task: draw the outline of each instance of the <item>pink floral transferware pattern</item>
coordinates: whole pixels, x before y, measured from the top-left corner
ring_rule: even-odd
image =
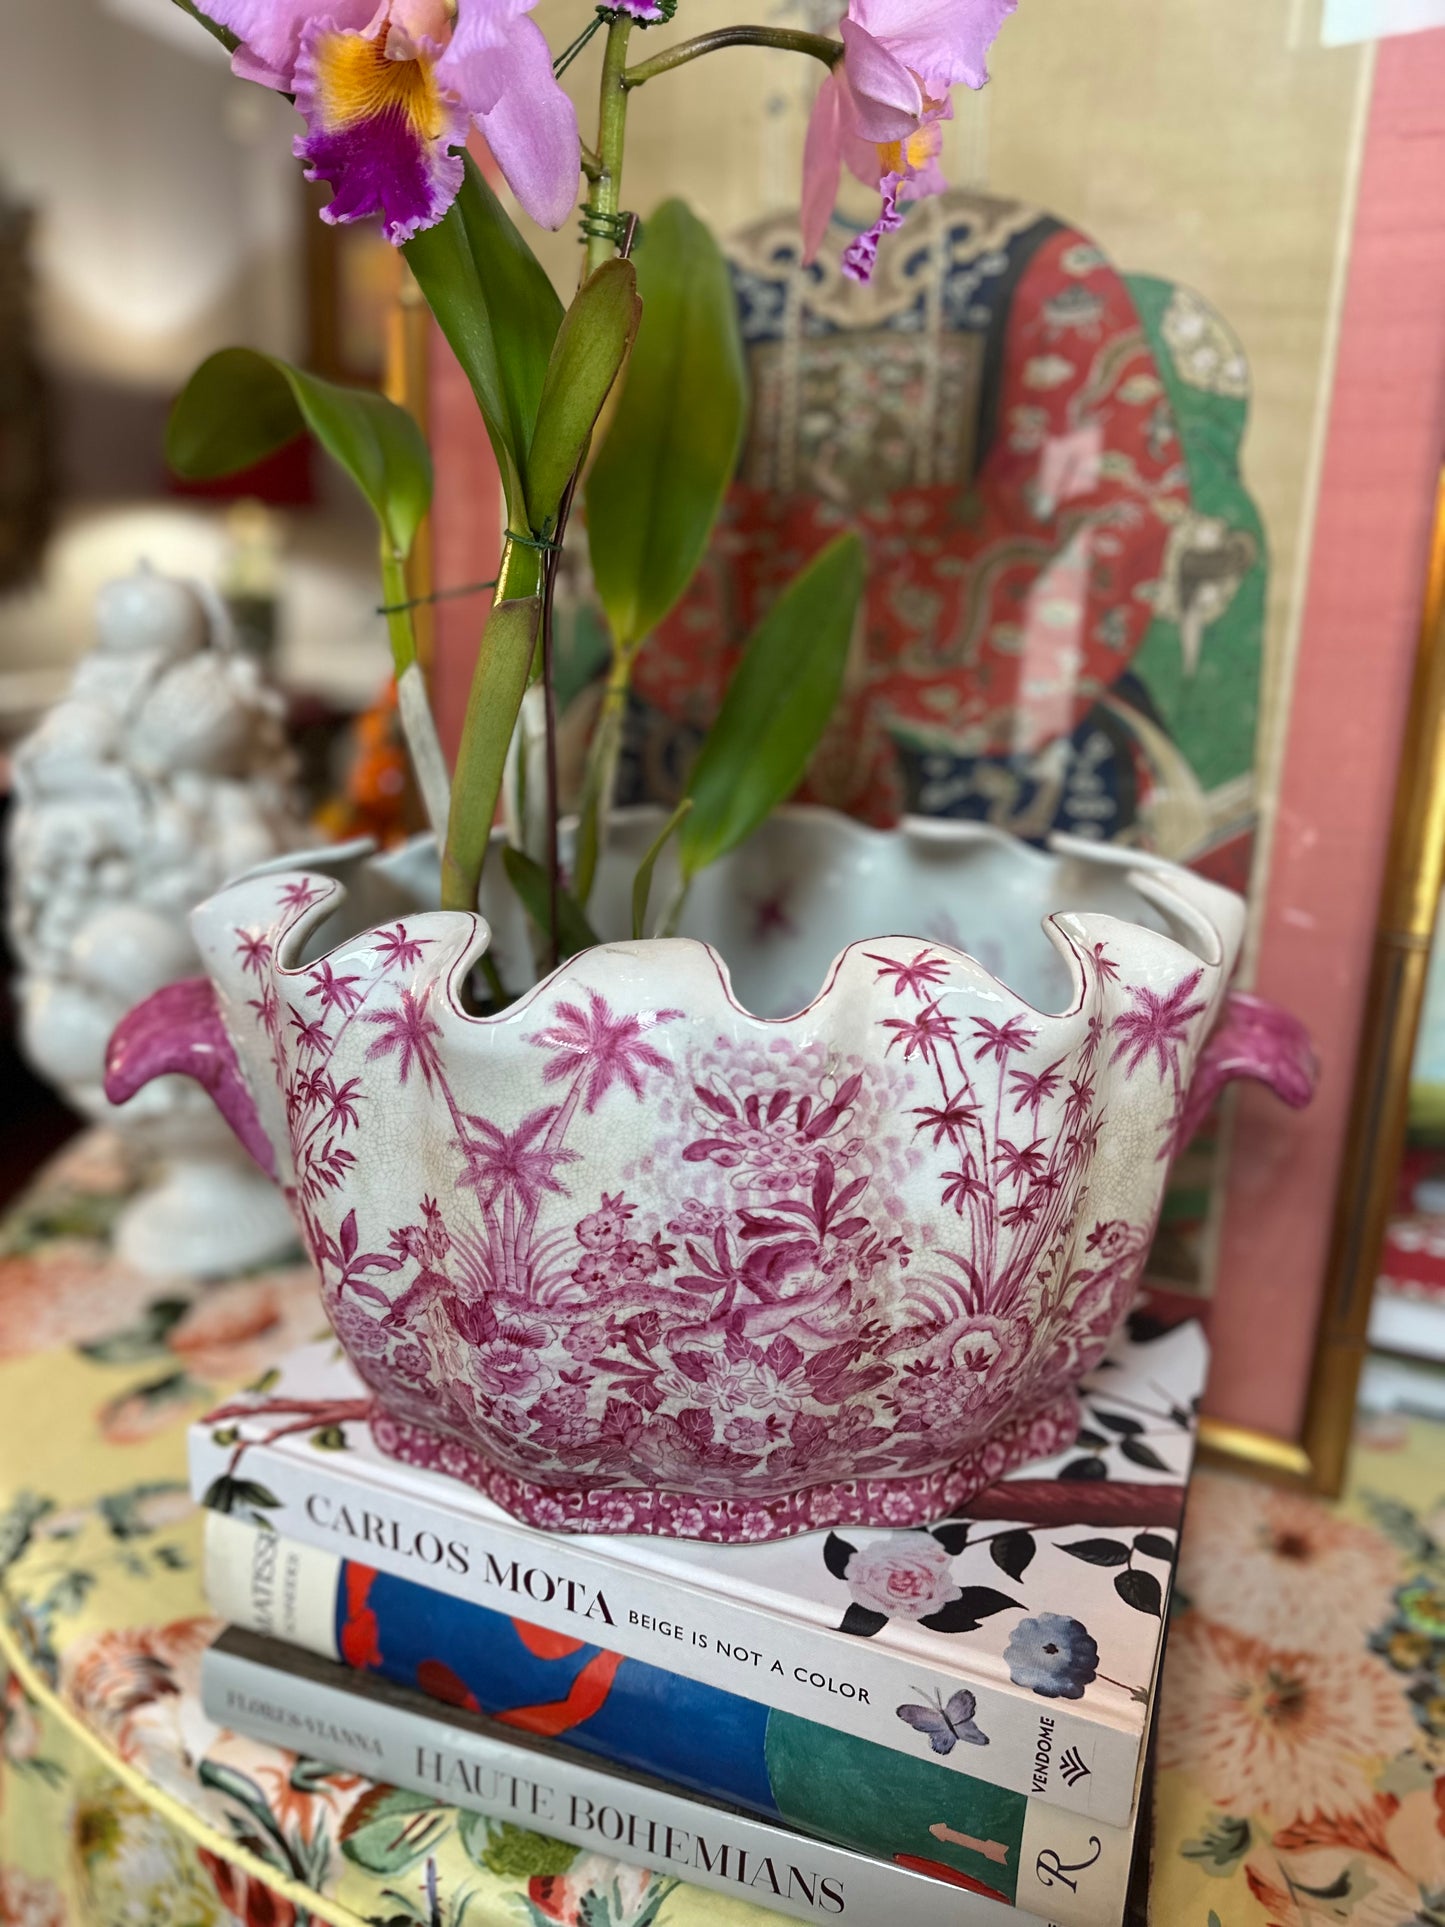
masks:
[[[384,1451],[465,1479],[538,1526],[749,1540],[845,1522],[915,1523],[947,1512],[1016,1463],[1065,1448],[1076,1424],[1075,1390],[1125,1313],[1143,1261],[1197,1056],[1222,999],[1241,923],[1238,899],[1181,871],[1136,878],[1139,912],[1175,934],[1095,913],[1051,917],[1048,932],[1069,974],[1065,1009],[1044,1015],[955,949],[893,937],[849,945],[808,1009],[778,1021],[739,1008],[716,953],[690,940],[613,944],[579,955],[498,1017],[471,1017],[457,997],[486,929],[458,914],[402,916],[306,961],[306,942],[339,906],[339,886],[316,874],[265,875],[231,886],[195,915],[223,1021],[255,1103],[244,1134],[268,1139],[317,1266],[333,1328],[375,1396],[373,1431]],[[113,1081],[125,1084],[138,1038],[121,1031]]]

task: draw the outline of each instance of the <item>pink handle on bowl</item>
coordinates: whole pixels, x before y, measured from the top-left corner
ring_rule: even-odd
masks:
[[[1306,1107],[1312,1099],[1319,1078],[1319,1061],[1309,1034],[1300,1020],[1278,1005],[1248,992],[1228,992],[1219,1021],[1205,1044],[1179,1116],[1174,1147],[1181,1150],[1195,1134],[1225,1085],[1238,1077],[1250,1077],[1267,1085],[1283,1102],[1295,1109]]]
[[[276,1178],[275,1155],[223,1024],[211,981],[201,976],[165,986],[129,1011],[114,1030],[108,1045],[104,1089],[110,1103],[123,1104],[145,1085],[165,1074],[187,1075],[203,1086],[245,1150],[268,1177]]]

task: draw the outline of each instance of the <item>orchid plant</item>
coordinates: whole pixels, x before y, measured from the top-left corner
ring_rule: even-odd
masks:
[[[942,190],[938,155],[955,85],[982,86],[989,46],[1017,0],[850,0],[836,36],[775,26],[733,26],[702,33],[640,60],[635,36],[674,17],[679,0],[619,0],[597,8],[555,57],[524,0],[176,0],[230,48],[235,74],[289,95],[303,123],[293,147],[309,178],[330,184],[326,221],[375,220],[404,258],[471,384],[501,471],[508,520],[454,772],[445,770],[418,660],[404,567],[431,498],[432,472],[422,432],[403,408],[244,349],[224,350],[201,366],[176,405],[167,438],[171,465],[188,477],[234,472],[307,429],[349,473],[377,516],[383,594],[404,726],[424,803],[442,848],[442,905],[474,908],[504,783],[515,787],[505,871],[532,916],[550,962],[595,940],[586,915],[606,831],[632,667],[648,636],[682,596],[704,552],[740,451],[748,398],[728,267],[707,229],[678,201],[664,203],[641,229],[622,201],[625,136],[633,96],[689,62],[743,46],[810,58],[826,70],[808,125],[800,198],[805,261],[823,247],[845,168],[880,196],[876,220],[847,244],[842,271],[867,281],[885,236],[903,223],[905,203]],[[743,839],[798,785],[837,700],[864,579],[860,544],[843,534],[788,584],[748,644],[676,811],[640,867],[633,895],[633,935],[644,933],[653,863],[674,834],[682,884]],[[559,556],[577,492],[582,492],[594,579],[610,630],[611,666],[588,757],[568,875],[559,858],[551,619]],[[465,148],[477,130],[521,209],[540,226],[558,230],[579,207],[584,260],[577,294],[565,309],[522,232]],[[588,145],[560,77],[600,40],[597,127]]]

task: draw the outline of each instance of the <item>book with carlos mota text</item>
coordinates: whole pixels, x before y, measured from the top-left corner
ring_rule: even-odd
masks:
[[[332,1342],[291,1353],[245,1412],[191,1427],[191,1488],[206,1505],[306,1544],[816,1723],[1117,1828],[1131,1819],[1208,1353],[1197,1322],[1166,1327],[1137,1314],[1083,1390],[1083,1425],[1073,1448],[976,1494],[966,1513],[921,1530],[849,1528],[757,1544],[725,1545],[649,1536],[551,1534],[522,1524],[460,1482],[390,1460],[375,1446],[364,1418],[365,1388]],[[964,1688],[980,1740],[936,1753],[927,1709],[943,1717]]]
[[[422,1692],[435,1702],[489,1715],[500,1727],[557,1741],[581,1764],[587,1755],[607,1769],[640,1774],[714,1802],[899,1865],[925,1869],[1012,1903],[1022,1869],[1044,1865],[1074,1863],[1086,1919],[1119,1921],[1129,1860],[1129,1832],[1063,1813],[1056,1807],[946,1768],[938,1756],[983,1742],[967,1688],[943,1702],[910,1709],[932,1744],[917,1758],[433,1590],[213,1513],[206,1525],[206,1594],[216,1615],[241,1627]]]
[[[860,1927],[1025,1927],[1115,1927],[1124,1917],[1124,1893],[1135,1843],[1134,1828],[1102,1829],[1055,1809],[1032,1807],[1053,1820],[1056,1839],[1036,1839],[1016,1861],[1005,1843],[979,1842],[1016,1892],[1013,1903],[934,1857],[933,1847],[959,1832],[942,1816],[925,1835],[927,1851],[890,1860],[861,1853],[679,1790],[651,1777],[606,1770],[584,1756],[463,1709],[439,1706],[416,1692],[233,1627],[203,1656],[202,1693],[206,1715],[220,1726],[287,1749],[307,1760],[380,1783],[360,1808],[368,1825],[391,1817],[398,1828],[417,1821],[419,1799],[507,1822],[807,1921],[856,1921]],[[939,1775],[941,1815],[947,1816],[949,1776]]]

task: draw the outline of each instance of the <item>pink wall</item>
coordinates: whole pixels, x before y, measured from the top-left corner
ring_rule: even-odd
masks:
[[[504,524],[500,477],[470,386],[439,330],[433,323],[429,355],[429,434],[437,480],[432,519],[434,587],[443,590],[489,579],[496,573]],[[433,702],[445,753],[454,761],[482,627],[492,602],[489,593],[436,602],[434,606]]]
[[[489,579],[496,573],[505,523],[500,475],[470,387],[438,327],[432,326],[429,359],[428,431],[436,477],[432,524],[434,588],[443,590]],[[436,603],[431,696],[445,753],[454,762],[483,626],[492,603],[486,593]],[[473,157],[495,186],[500,175],[484,142],[475,134],[468,146]]]
[[[1206,1409],[1216,1416],[1293,1438],[1299,1435],[1340,1163],[1416,634],[1424,588],[1435,480],[1445,446],[1445,34],[1443,30],[1383,42],[1379,50],[1351,259],[1256,988],[1300,1014],[1316,1038],[1325,1065],[1316,1104],[1305,1114],[1289,1113],[1253,1089],[1241,1092],[1226,1199],[1212,1330],[1215,1359]]]

